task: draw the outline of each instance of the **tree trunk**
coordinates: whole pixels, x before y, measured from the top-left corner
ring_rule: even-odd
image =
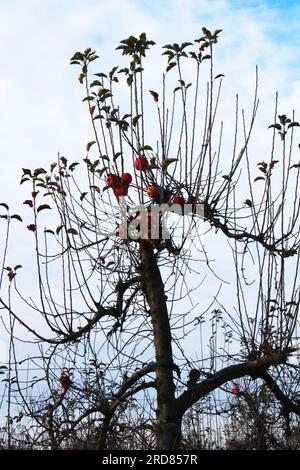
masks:
[[[107,440],[107,436],[109,431],[110,424],[112,416],[113,415],[109,414],[105,416],[99,433],[96,445],[96,450],[102,450],[106,449]]]
[[[171,333],[163,281],[151,243],[143,240],[140,245],[141,263],[141,276],[143,288],[151,312],[154,340],[156,363],[157,415],[157,421],[155,427],[157,438],[157,448],[163,450],[169,450],[177,448],[180,440],[181,422],[182,416],[176,411],[175,400],[175,388],[173,378],[174,365],[172,352]]]

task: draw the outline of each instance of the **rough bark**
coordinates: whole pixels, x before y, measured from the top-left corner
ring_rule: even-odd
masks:
[[[229,381],[249,375],[252,379],[259,378],[263,379],[267,384],[277,398],[288,407],[292,411],[299,414],[300,408],[292,404],[288,398],[281,391],[267,371],[269,367],[284,363],[286,359],[285,355],[282,353],[274,353],[267,356],[248,361],[238,364],[229,366],[217,372],[201,382],[197,384],[190,389],[182,393],[176,400],[176,407],[179,413],[183,414],[198,401],[212,391]]]
[[[157,413],[157,420],[155,427],[157,438],[157,448],[162,450],[175,449],[178,445],[180,439],[181,419],[182,414],[177,413],[175,397],[175,388],[173,378],[174,363],[173,362],[171,334],[164,285],[154,252],[151,243],[147,241],[142,241],[140,245],[141,263],[141,276],[143,289],[150,309],[153,329],[156,364]]]
[[[108,432],[109,432],[110,425],[112,417],[112,415],[111,414],[107,414],[109,415],[105,416],[99,433],[97,442],[96,446],[96,450],[102,450],[106,448]]]
[[[277,398],[287,406],[289,410],[299,413],[299,408],[288,400],[267,372],[268,368],[285,362],[290,351],[280,352],[275,352],[270,355],[227,367],[217,372],[175,398],[175,387],[173,377],[174,365],[172,351],[172,341],[169,318],[163,281],[151,243],[143,240],[140,245],[141,265],[140,273],[142,285],[150,310],[152,322],[156,362],[157,420],[156,424],[157,448],[163,450],[171,450],[179,447],[180,439],[182,418],[186,411],[191,408],[194,404],[209,393],[227,382],[247,375],[255,378],[259,377],[264,380]]]

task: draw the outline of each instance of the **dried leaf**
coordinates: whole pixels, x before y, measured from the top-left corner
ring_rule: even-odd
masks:
[[[26,200],[22,203],[25,205],[27,205],[32,208],[33,206],[33,201],[31,200]]]
[[[81,193],[80,197],[80,201],[82,201],[88,193],[89,192],[84,192],[82,193]]]
[[[0,203],[0,206],[4,207],[7,211],[9,210],[9,206],[5,203]]]
[[[166,69],[166,73],[167,72],[177,65],[177,63],[175,62],[171,62],[167,65]]]
[[[40,175],[41,174],[45,174],[48,172],[43,168],[38,168],[34,170],[34,176],[36,177]]]
[[[150,90],[149,91],[155,102],[158,102],[159,98],[159,94],[157,92]]]
[[[40,205],[37,209],[37,213],[38,213],[43,210],[46,209],[51,209],[51,207],[47,204],[42,204],[44,205]]]
[[[296,164],[294,164],[289,167],[289,169],[296,168],[300,168],[300,163]]]
[[[274,168],[272,167],[276,166],[274,165],[280,161],[278,160],[272,160],[269,164],[269,168],[272,169]]]
[[[258,178],[257,176],[254,180],[254,182],[261,180],[265,181],[265,178],[260,176]]]
[[[11,217],[11,219],[15,219],[21,222],[23,222],[23,221],[20,215],[16,214],[13,214]]]

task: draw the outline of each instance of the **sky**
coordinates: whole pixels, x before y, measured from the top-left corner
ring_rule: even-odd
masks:
[[[21,168],[49,167],[50,163],[56,160],[58,151],[73,161],[80,161],[85,155],[85,144],[93,137],[86,110],[82,103],[83,91],[77,79],[79,69],[69,65],[69,60],[75,51],[91,47],[100,55],[99,70],[108,70],[120,61],[120,54],[115,49],[121,39],[144,32],[160,46],[172,42],[192,41],[202,35],[202,25],[212,30],[219,28],[223,30],[216,53],[216,70],[224,75],[223,104],[228,113],[229,127],[234,119],[235,94],[239,93],[241,105],[247,107],[251,106],[255,81],[255,66],[259,66],[259,90],[260,104],[256,127],[257,141],[253,143],[260,160],[263,152],[267,126],[273,121],[275,92],[279,92],[279,112],[291,115],[293,108],[300,121],[300,2],[296,0],[267,0],[263,1],[251,0],[141,0],[0,0],[0,202],[8,202],[17,213],[26,214],[26,209],[22,204],[27,195],[26,188],[19,186]],[[19,263],[21,249],[32,247],[32,234],[23,230],[20,246],[16,245],[14,250],[15,264]],[[158,51],[151,56],[153,71],[150,79],[157,80],[156,67],[162,63]],[[0,334],[0,361],[6,362],[7,344]],[[26,281],[30,287],[30,277]]]
[[[278,90],[287,113],[295,107],[300,107],[300,56],[299,37],[300,5],[298,1],[286,1],[188,0],[184,1],[88,0],[0,0],[0,155],[2,166],[2,199],[15,199],[15,188],[20,176],[20,168],[46,165],[55,159],[58,151],[74,159],[81,157],[85,142],[90,139],[90,130],[85,107],[81,105],[82,91],[77,80],[78,71],[69,65],[69,59],[75,50],[82,50],[89,46],[97,50],[100,56],[100,68],[107,69],[119,61],[120,55],[114,49],[122,38],[145,31],[160,47],[167,42],[179,42],[193,40],[201,35],[201,27],[223,28],[222,37],[217,53],[218,69],[226,75],[225,94],[232,103],[236,92],[240,93],[242,103],[247,103],[252,96],[256,63],[260,70],[261,119],[268,123],[271,119],[274,94]]]
[[[224,110],[228,110],[229,127],[234,119],[235,94],[239,93],[241,106],[249,107],[252,101],[255,78],[255,65],[259,67],[259,89],[260,105],[256,128],[258,145],[257,152],[262,153],[267,127],[273,120],[274,97],[277,90],[280,97],[279,112],[289,114],[295,109],[300,119],[300,27],[300,5],[298,1],[214,0],[159,1],[115,0],[0,0],[0,148],[1,170],[0,200],[7,202],[19,212],[27,211],[22,205],[27,189],[19,186],[21,168],[47,166],[56,159],[58,151],[73,161],[80,161],[84,156],[85,143],[93,138],[86,110],[82,103],[83,91],[77,79],[79,69],[69,65],[69,59],[74,52],[90,46],[100,55],[99,68],[107,71],[121,60],[120,53],[114,50],[121,39],[132,34],[137,35],[144,31],[159,47],[168,42],[191,41],[202,35],[202,25],[213,30],[217,28],[223,29],[216,53],[216,70],[225,75],[223,97]],[[156,65],[161,65],[160,50],[156,49],[150,56],[152,67],[151,79],[157,80]]]
[[[1,163],[0,182],[0,201],[8,202],[19,214],[26,210],[22,205],[27,190],[19,185],[21,168],[49,167],[59,152],[75,162],[85,157],[85,144],[93,138],[85,106],[81,103],[83,91],[77,79],[79,69],[69,65],[69,60],[74,52],[90,46],[100,55],[99,70],[109,70],[122,59],[115,49],[121,39],[144,32],[160,46],[170,42],[192,41],[202,35],[202,26],[212,29],[223,28],[216,54],[216,70],[224,75],[224,109],[228,110],[229,126],[234,118],[235,94],[239,93],[241,104],[247,108],[252,102],[255,79],[255,66],[259,67],[259,86],[260,107],[256,126],[257,134],[257,153],[263,153],[262,144],[268,125],[272,122],[275,92],[279,92],[281,113],[290,114],[294,108],[300,121],[300,5],[299,1],[178,0],[158,1],[111,0],[0,0],[0,159]],[[154,52],[150,57],[153,69],[151,79],[157,80],[156,65],[161,64],[160,52]],[[22,249],[32,241],[31,234],[26,232],[22,237]],[[17,262],[18,246],[15,252]]]

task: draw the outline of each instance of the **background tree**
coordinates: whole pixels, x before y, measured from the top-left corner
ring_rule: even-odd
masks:
[[[213,55],[221,30],[210,31],[203,27],[203,36],[193,42],[167,44],[162,48],[167,60],[160,91],[151,90],[144,68],[146,53],[153,44],[143,32],[138,38],[130,36],[117,47],[129,62],[125,67],[114,66],[109,73],[99,72],[90,79],[90,69],[98,56],[91,48],[74,54],[70,63],[81,67],[79,82],[83,85],[94,137],[87,144],[83,165],[59,155],[49,168],[23,169],[21,184],[30,185],[30,194],[24,202],[32,216],[27,226],[34,239],[37,289],[30,298],[24,296],[17,280],[22,278],[21,265],[11,266],[9,247],[11,228],[23,220],[3,203],[1,217],[8,225],[2,265],[8,276],[8,292],[1,292],[1,308],[9,314],[5,323],[11,338],[6,383],[8,398],[7,426],[8,446],[12,445],[12,431],[15,421],[25,419],[32,424],[26,430],[42,448],[88,445],[96,449],[131,445],[140,448],[172,449],[187,445],[186,419],[193,411],[204,414],[201,404],[210,397],[209,418],[218,410],[217,401],[226,403],[238,379],[246,377],[265,385],[288,413],[300,414],[296,385],[284,379],[296,368],[295,359],[299,301],[299,164],[294,155],[294,132],[299,123],[278,112],[276,101],[270,157],[253,161],[249,142],[258,108],[257,79],[250,119],[240,107],[237,97],[235,121],[225,130],[232,133],[232,150],[223,147],[224,125],[217,120],[223,74],[215,73]],[[242,401],[261,432],[265,427],[260,409],[245,393]],[[20,362],[17,338],[30,342],[30,357]],[[188,84],[186,80],[192,65],[195,69],[195,81]],[[204,429],[206,434],[217,431],[211,422]],[[129,430],[135,435],[128,441],[123,436]],[[231,255],[233,269],[226,269]],[[219,271],[226,264],[225,274]]]

